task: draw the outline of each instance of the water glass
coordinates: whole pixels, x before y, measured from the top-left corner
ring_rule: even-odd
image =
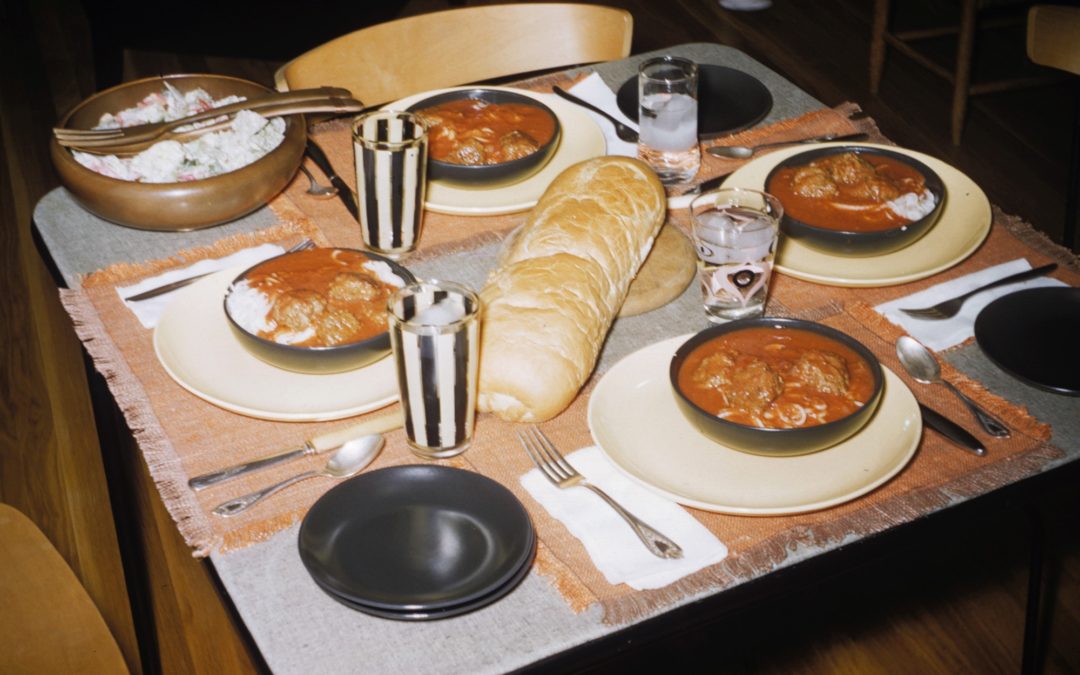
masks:
[[[698,137],[698,67],[694,62],[681,58],[667,56],[648,60],[640,65],[638,81],[639,92],[639,134],[638,157],[650,165],[665,184],[685,183],[691,180],[699,170],[701,161]]]
[[[397,259],[415,248],[420,235],[425,197],[428,148],[428,122],[414,113],[399,111],[377,111],[357,117],[352,128],[354,146],[361,232],[365,246],[371,250],[392,259]]]
[[[452,282],[432,280],[413,283],[398,290],[388,301],[390,336],[404,414],[407,443],[413,452],[424,459],[446,458],[459,454],[469,447],[474,430],[479,356],[479,324],[480,302],[478,296],[468,288]]]
[[[702,287],[707,318],[714,322],[761,316],[764,312],[770,278],[776,250],[779,224],[783,213],[782,205],[774,196],[760,191],[737,188],[728,188],[702,194],[691,203],[692,236],[698,257],[699,279]]]

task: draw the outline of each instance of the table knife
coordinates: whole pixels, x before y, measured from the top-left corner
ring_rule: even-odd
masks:
[[[276,465],[306,455],[319,454],[340,446],[349,441],[364,436],[382,433],[403,426],[403,414],[399,410],[362,421],[354,425],[341,429],[316,436],[307,441],[299,447],[262,458],[191,478],[188,482],[190,488],[197,491],[215,484],[261,469]]]
[[[858,132],[847,134],[829,134],[803,139],[787,141],[780,141],[758,144],[754,146],[749,146],[755,151],[761,148],[778,147],[788,145],[797,145],[812,144],[828,142],[838,142],[859,140],[863,140],[867,138],[868,134],[864,132]],[[706,152],[725,159],[733,159],[720,154],[719,146],[714,146],[706,148]]]
[[[969,451],[978,456],[985,456],[986,450],[976,437],[956,423],[921,403],[919,405],[922,417],[926,425],[938,432],[964,449]]]
[[[338,176],[322,148],[312,139],[308,138],[306,149],[307,154],[338,190],[338,195],[353,218],[359,221],[359,211],[352,190],[346,182]]]

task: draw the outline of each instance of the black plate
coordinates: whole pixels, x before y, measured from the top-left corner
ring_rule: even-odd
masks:
[[[733,133],[752,126],[763,119],[771,110],[773,103],[771,94],[762,82],[744,72],[721,66],[702,64],[699,68],[699,136],[704,139],[715,138]],[[620,110],[629,118],[636,121],[638,117],[638,78],[634,77],[622,84],[617,93],[617,103]]]
[[[533,547],[525,562],[513,576],[507,582],[487,595],[482,596],[464,604],[433,610],[401,611],[386,610],[347,600],[324,588],[328,595],[348,608],[382,618],[403,621],[427,621],[444,619],[462,615],[487,606],[507,595],[527,576],[531,568],[531,561],[535,553],[535,538]]]
[[[1080,333],[1080,288],[1045,287],[1018,291],[999,298],[988,305],[979,313],[975,323],[975,337],[980,347],[987,356],[1005,371],[1023,381],[1041,389],[1055,393],[1080,396],[1080,353],[1077,349],[1077,337]]]
[[[524,507],[505,487],[479,474],[444,466],[411,465],[386,468],[360,475],[330,490],[314,504],[301,525],[298,543],[302,561],[321,588],[344,602],[396,613],[429,613],[470,604],[492,595],[511,582],[531,560],[536,535]]]

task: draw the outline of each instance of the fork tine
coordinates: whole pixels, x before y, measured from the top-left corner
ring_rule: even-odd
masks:
[[[949,316],[935,307],[927,307],[929,308],[910,309],[900,308],[901,311],[910,316],[917,318],[939,319],[946,318]]]
[[[534,426],[531,430],[533,438],[549,466],[556,475],[558,475],[561,481],[568,481],[578,475],[576,471],[566,462],[539,428]]]
[[[533,427],[534,435],[537,437],[545,451],[559,469],[569,478],[576,476],[578,473],[574,467],[569,464],[546,435],[537,427]]]
[[[550,469],[546,462],[537,454],[536,449],[532,441],[529,437],[525,436],[519,431],[517,435],[526,452],[532,461],[546,478],[550,482],[559,487],[560,478],[550,472]]]
[[[535,426],[526,430],[526,436],[530,439],[533,449],[547,468],[548,472],[552,474],[556,479],[560,483],[569,479],[572,475],[567,473],[559,463],[556,457],[551,454],[537,430]]]

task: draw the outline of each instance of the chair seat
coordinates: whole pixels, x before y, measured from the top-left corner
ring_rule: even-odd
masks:
[[[97,608],[71,569],[38,527],[23,514],[9,505],[0,504],[0,673],[124,673],[128,670],[118,646]]]

